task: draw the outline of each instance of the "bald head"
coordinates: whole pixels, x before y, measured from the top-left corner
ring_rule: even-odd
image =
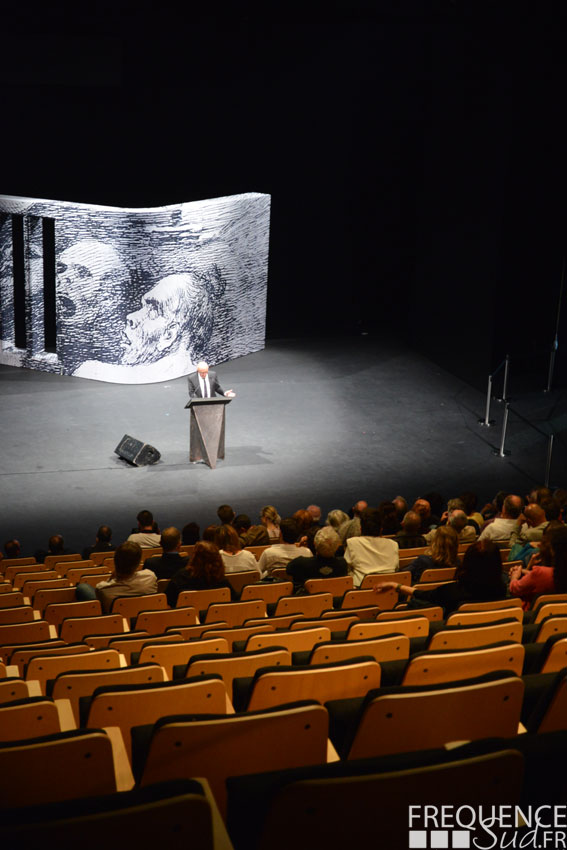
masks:
[[[527,522],[530,527],[537,527],[546,521],[546,514],[544,509],[538,504],[534,503],[530,503],[525,507],[524,514]]]
[[[523,499],[517,495],[511,494],[504,499],[502,511],[502,517],[509,519],[518,519],[522,513],[523,507]]]
[[[449,518],[448,523],[458,534],[464,529],[467,524],[468,520],[466,513],[460,509],[456,509],[451,512]]]
[[[353,514],[360,517],[362,513],[368,506],[367,501],[359,500],[353,507]]]

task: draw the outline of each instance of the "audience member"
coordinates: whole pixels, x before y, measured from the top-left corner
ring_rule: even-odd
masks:
[[[229,525],[232,524],[236,516],[235,512],[230,505],[225,504],[218,507],[217,511],[217,515],[220,521],[221,525],[225,524]]]
[[[435,568],[455,568],[459,566],[458,555],[459,538],[456,530],[450,526],[441,526],[436,529],[428,547],[423,554],[417,557],[408,567],[412,574],[413,583],[419,581],[424,570]]]
[[[275,507],[269,505],[262,508],[260,514],[260,521],[265,527],[268,533],[270,543],[276,543],[280,541],[280,525],[281,519]]]
[[[370,573],[385,572],[392,572],[397,570],[399,564],[398,545],[393,539],[381,537],[380,513],[377,508],[366,508],[362,513],[360,520],[361,524],[361,535],[347,539],[345,553],[345,559],[353,576],[353,582],[356,587],[360,586],[364,576]]]
[[[486,525],[483,529],[480,536],[480,540],[490,540],[509,541],[511,534],[517,526],[518,518],[521,516],[523,508],[523,502],[522,498],[516,495],[510,494],[504,498],[502,506],[501,516],[495,518],[491,523]]]
[[[512,567],[510,571],[510,595],[522,598],[523,609],[528,609],[535,598],[539,595],[545,593],[567,593],[567,526],[561,525],[544,533],[540,545],[539,551],[533,555],[526,570],[520,566]]]
[[[333,509],[327,515],[326,524],[334,529],[340,537],[341,541],[343,541],[343,533],[350,521],[350,519],[346,513],[339,509]]]
[[[360,536],[361,532],[361,516],[364,510],[366,510],[368,506],[367,502],[359,499],[351,509],[352,518],[346,527],[341,537],[343,543],[348,539],[355,536]]]
[[[470,524],[472,522],[478,536],[484,523],[484,519],[481,513],[477,510],[478,498],[476,494],[470,491],[464,491],[460,497],[462,502]]]
[[[421,518],[417,512],[413,511],[407,511],[401,521],[401,529],[394,538],[400,549],[404,549],[424,547],[427,545],[425,537],[420,534]]]
[[[475,541],[478,535],[474,524],[470,522],[464,510],[456,508],[449,511],[447,525],[453,528],[457,533],[460,544],[467,544]]]
[[[403,518],[409,509],[408,503],[404,497],[398,495],[392,499],[392,503],[394,504],[400,524]]]
[[[440,520],[438,516],[432,514],[430,503],[424,498],[419,498],[414,503],[412,510],[418,514],[421,520],[420,529],[421,534],[425,535],[430,531],[436,528],[440,524]]]
[[[270,545],[270,540],[268,532],[264,525],[252,525],[250,518],[246,514],[241,514],[234,518],[233,524],[240,538],[240,541],[243,547],[261,545]]]
[[[154,521],[153,514],[148,510],[142,510],[137,514],[138,531],[129,535],[127,541],[138,543],[143,548],[156,548],[160,546],[160,536],[159,529]]]
[[[416,586],[401,585],[393,581],[377,583],[375,587],[378,604],[381,592],[393,589],[398,592],[402,601],[407,600],[409,608],[442,606],[445,618],[465,602],[479,602],[499,600],[506,598],[506,588],[503,578],[500,551],[494,542],[485,539],[473,543],[464,554],[462,563],[457,569],[455,581],[443,584],[432,590],[423,590]]]
[[[380,517],[382,530],[382,534],[386,536],[392,536],[397,534],[400,529],[400,524],[394,504],[390,501],[382,501],[378,506],[378,510],[380,513]]]
[[[187,563],[187,555],[180,552],[181,540],[181,534],[179,530],[173,526],[165,529],[161,532],[160,544],[163,549],[163,554],[154,556],[146,560],[144,566],[154,572],[158,580],[165,579],[170,579],[178,570],[183,568]]]
[[[200,529],[199,525],[195,522],[189,522],[183,527],[182,532],[182,545],[193,545],[199,540],[200,536]]]
[[[520,550],[527,543],[541,540],[548,525],[548,521],[544,510],[539,504],[534,502],[527,505],[522,513],[517,519],[515,526],[512,530],[510,536],[510,546],[513,551],[517,546]]]
[[[152,594],[157,592],[157,579],[155,573],[148,569],[139,569],[142,555],[142,548],[137,542],[127,541],[116,548],[114,556],[114,571],[110,580],[99,582],[95,588],[85,582],[77,584],[76,595],[77,600],[82,601],[98,598],[101,603],[103,613],[109,613],[114,599],[123,596],[136,596]]]
[[[445,501],[441,495],[435,491],[426,493],[421,496],[423,500],[428,502],[430,508],[432,520],[438,525],[440,524],[440,518],[444,507]]]
[[[202,537],[203,540],[209,542],[215,542],[215,538],[218,527],[217,525],[209,525],[204,529]]]
[[[207,541],[199,541],[195,546],[194,552],[189,564],[185,568],[180,570],[172,577],[166,590],[167,600],[170,607],[175,607],[180,593],[186,590],[199,590],[225,588],[230,590],[232,599],[237,599],[236,595],[230,584],[225,578],[224,564],[217,545]]]
[[[287,566],[287,571],[293,580],[295,592],[304,586],[305,581],[312,578],[326,578],[346,576],[348,571],[347,563],[343,557],[336,557],[336,552],[341,544],[340,538],[333,528],[326,526],[318,530],[314,538],[315,556],[299,556],[290,561]]]
[[[62,555],[71,554],[70,550],[65,547],[63,537],[58,534],[50,537],[48,543],[48,550],[39,550],[35,552],[36,563],[43,563],[46,557],[52,555]]]
[[[308,547],[298,545],[299,533],[299,529],[296,522],[293,518],[286,518],[281,521],[280,528],[282,542],[273,545],[266,549],[261,555],[258,564],[263,577],[269,576],[274,569],[280,567],[286,567],[290,561],[300,556],[307,558],[312,557],[312,553]]]
[[[214,541],[219,548],[221,557],[223,561],[225,573],[241,571],[251,571],[259,574],[260,570],[256,559],[252,552],[242,549],[238,535],[233,526],[228,524],[223,524],[216,529],[215,537]]]
[[[506,491],[499,491],[491,502],[487,503],[482,509],[481,514],[484,521],[483,528],[490,522],[492,522],[496,517],[500,517],[501,515],[504,500],[508,494]]]
[[[321,522],[322,512],[320,506],[314,504],[310,504],[306,509],[311,515],[313,524],[319,527],[323,527]]]
[[[88,560],[93,552],[112,552],[116,548],[111,544],[112,531],[110,527],[105,525],[103,525],[98,528],[95,539],[95,543],[91,546],[84,548],[82,553],[82,557],[84,560]]]
[[[4,551],[6,559],[18,558],[22,557],[21,552],[21,545],[19,540],[15,539],[11,539],[4,543]]]

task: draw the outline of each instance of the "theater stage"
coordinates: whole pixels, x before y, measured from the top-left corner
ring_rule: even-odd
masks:
[[[314,501],[326,511],[338,507],[347,509],[360,497],[373,504],[400,493],[411,501],[421,493],[435,489],[447,499],[466,489],[475,490],[483,502],[501,488],[523,494],[544,479],[547,451],[546,432],[556,431],[551,484],[565,486],[567,402],[564,392],[518,394],[510,415],[507,446],[513,452],[507,459],[492,455],[492,448],[499,445],[502,405],[491,406],[499,425],[491,429],[480,428],[476,421],[484,416],[485,396],[397,341],[363,336],[339,340],[290,340],[269,342],[265,350],[218,366],[222,386],[235,389],[237,397],[227,408],[226,457],[214,470],[188,461],[189,416],[185,378],[146,386],[118,385],[0,366],[2,449],[0,467],[2,496],[1,543],[13,536],[21,540],[25,555],[46,544],[49,534],[62,533],[69,548],[76,550],[93,542],[97,526],[110,523],[116,544],[127,536],[140,509],[150,508],[162,527],[197,521],[202,528],[216,520],[215,507],[226,502],[255,520],[263,504],[274,504],[283,516]],[[157,447],[162,460],[152,467],[132,467],[112,452],[125,433]]]

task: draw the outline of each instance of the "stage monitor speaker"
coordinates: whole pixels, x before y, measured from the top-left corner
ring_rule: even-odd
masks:
[[[160,452],[154,447],[128,435],[124,435],[114,452],[124,459],[136,466],[141,466],[150,465],[158,462],[161,456]]]

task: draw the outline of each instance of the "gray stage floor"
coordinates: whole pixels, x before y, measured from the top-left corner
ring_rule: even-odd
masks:
[[[20,539],[27,554],[44,545],[50,533],[62,533],[69,548],[78,549],[92,542],[99,523],[111,524],[115,543],[127,536],[141,507],[151,509],[162,527],[197,521],[202,527],[215,521],[215,508],[225,501],[256,519],[262,504],[274,504],[283,516],[314,501],[326,511],[338,507],[346,509],[361,497],[373,503],[400,493],[410,500],[432,489],[449,499],[464,489],[476,490],[483,501],[501,488],[523,493],[544,478],[547,448],[546,433],[556,430],[551,483],[565,485],[567,405],[564,393],[535,393],[516,399],[509,426],[509,459],[492,455],[492,446],[499,443],[501,428],[483,429],[476,422],[484,413],[485,397],[398,342],[362,337],[339,341],[313,340],[270,342],[265,350],[222,365],[218,369],[224,388],[234,387],[238,395],[227,409],[226,459],[214,470],[188,461],[189,412],[184,409],[187,396],[185,379],[145,386],[115,385],[0,366],[2,447],[0,468],[2,495],[1,543],[14,536]],[[160,463],[150,467],[132,467],[112,453],[124,433],[154,445],[163,454]],[[493,404],[493,413],[501,422],[501,406]]]

